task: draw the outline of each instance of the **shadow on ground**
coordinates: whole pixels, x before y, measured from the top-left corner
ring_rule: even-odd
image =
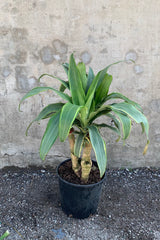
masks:
[[[7,168],[0,170],[0,236],[8,229],[11,233],[7,240],[36,240],[40,239],[47,240],[61,239],[68,240],[130,240],[134,239],[139,240],[160,240],[160,170],[146,168],[140,169],[135,169],[131,171],[126,169],[122,170],[108,170],[106,178],[103,187],[102,194],[97,214],[86,219],[80,220],[67,217],[62,211],[59,200],[58,181],[56,174],[56,170],[48,168],[43,169],[31,167],[23,169],[15,168]]]

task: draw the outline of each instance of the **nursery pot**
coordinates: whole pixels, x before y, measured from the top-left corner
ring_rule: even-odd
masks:
[[[104,180],[105,176],[99,182],[92,184],[84,185],[74,184],[67,181],[61,178],[58,173],[59,182],[60,196],[62,209],[68,216],[70,215],[75,218],[81,219],[89,217],[89,215],[96,213],[96,212],[98,205],[99,200],[101,193],[102,184]],[[57,172],[59,172],[59,167],[65,163],[66,161],[70,161],[72,159],[68,159],[59,164]],[[94,165],[98,164],[94,161],[92,161]]]

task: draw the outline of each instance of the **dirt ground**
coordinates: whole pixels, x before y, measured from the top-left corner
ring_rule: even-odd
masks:
[[[106,179],[103,186],[102,193],[97,214],[86,219],[80,220],[67,217],[62,211],[59,200],[58,180],[55,169],[30,167],[25,169],[13,168],[7,168],[0,170],[0,236],[8,229],[11,233],[7,240],[36,240],[40,239],[47,240],[59,239],[70,240],[130,240],[134,239],[139,240],[160,240],[160,170],[147,168],[130,170],[126,169],[120,170],[108,170]]]

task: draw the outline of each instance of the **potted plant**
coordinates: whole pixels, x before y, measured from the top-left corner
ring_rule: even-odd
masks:
[[[108,128],[118,134],[118,141],[121,137],[125,141],[129,136],[131,129],[131,120],[141,124],[142,132],[146,132],[147,142],[144,152],[145,153],[149,144],[148,135],[148,131],[149,127],[148,122],[141,109],[140,105],[126,97],[120,93],[116,92],[109,93],[109,89],[112,81],[112,76],[106,72],[113,65],[123,61],[116,62],[110,65],[100,71],[95,75],[91,67],[87,74],[85,64],[82,62],[76,64],[73,54],[71,54],[69,63],[62,64],[68,78],[68,82],[54,76],[46,74],[41,75],[39,79],[45,76],[49,76],[58,79],[61,83],[59,91],[51,87],[37,87],[28,92],[21,100],[19,107],[25,99],[44,91],[50,90],[56,92],[65,102],[54,103],[46,106],[32,122],[27,129],[26,133],[33,122],[48,118],[49,120],[40,145],[40,156],[43,161],[58,137],[62,143],[68,138],[70,146],[71,159],[65,161],[59,165],[58,169],[61,197],[62,209],[69,215],[79,218],[83,218],[87,217],[91,214],[95,213],[98,205],[98,201],[101,190],[101,186],[104,178],[107,162],[106,145],[100,133],[100,128]],[[104,116],[112,121],[109,123],[99,123],[96,121],[100,116]],[[95,153],[96,162],[91,161],[91,153],[92,147]],[[122,100],[117,103],[111,103],[110,100]],[[89,180],[92,175],[95,180]],[[67,93],[64,92],[67,88]],[[98,175],[97,173],[98,166]]]

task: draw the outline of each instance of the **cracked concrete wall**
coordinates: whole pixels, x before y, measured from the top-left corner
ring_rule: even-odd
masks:
[[[144,157],[142,153],[145,142],[144,136],[140,132],[140,127],[134,124],[132,133],[125,146],[122,146],[122,142],[115,143],[116,137],[108,131],[102,132],[107,142],[108,160],[108,167],[121,167],[160,166],[160,129],[159,125],[160,117],[160,73],[159,69],[160,51],[160,30],[159,26],[160,20],[160,3],[156,0],[137,0],[133,1],[123,0],[102,0],[96,1],[82,0],[78,1],[70,0],[6,0],[0,2],[0,123],[0,167],[14,165],[22,167],[35,164],[40,165],[55,165],[58,161],[69,157],[68,142],[60,144],[57,140],[56,144],[49,153],[45,162],[42,162],[39,156],[39,150],[40,140],[42,136],[47,122],[41,122],[40,126],[35,124],[31,127],[28,137],[25,136],[25,130],[28,125],[45,105],[60,99],[53,93],[41,94],[25,101],[22,106],[22,113],[18,112],[18,105],[21,98],[27,91],[36,86],[43,86],[47,85],[58,88],[59,84],[57,81],[49,78],[44,79],[39,83],[37,79],[43,73],[53,74],[63,78],[65,75],[60,64],[69,59],[69,55],[74,52],[77,61],[82,60],[96,72],[104,67],[108,64],[126,58],[135,60],[136,64],[120,64],[113,67],[109,71],[113,76],[112,90],[121,92],[121,93],[142,104],[145,113],[149,119],[150,127],[150,137],[151,143],[149,147],[147,155]]]

